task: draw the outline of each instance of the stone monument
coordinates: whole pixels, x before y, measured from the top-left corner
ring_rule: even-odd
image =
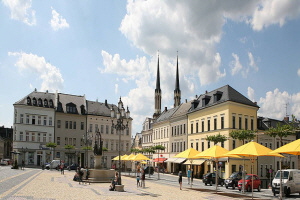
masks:
[[[90,172],[89,179],[90,182],[111,182],[115,175],[115,171],[114,169],[106,170],[102,169],[102,163],[101,165],[102,155],[102,151],[103,143],[102,139],[101,134],[100,132],[96,132],[95,137],[95,141],[94,148],[93,153],[94,151],[94,159],[95,157],[94,163],[94,169],[90,169],[89,172]]]

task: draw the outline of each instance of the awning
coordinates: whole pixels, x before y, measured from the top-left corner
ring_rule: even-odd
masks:
[[[164,162],[173,162],[179,158],[169,158]]]
[[[152,160],[154,161],[152,162],[156,162],[161,163],[167,160],[167,158],[156,158]]]
[[[188,160],[183,164],[188,165],[192,165],[190,164],[195,165],[201,165],[204,161],[205,163],[206,159],[193,159],[191,163],[191,160]]]
[[[181,163],[185,161],[187,159],[185,158],[170,158],[165,162],[179,163]]]

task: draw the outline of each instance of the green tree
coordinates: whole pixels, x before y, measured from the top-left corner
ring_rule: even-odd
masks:
[[[72,145],[65,145],[64,149],[65,148],[67,151],[68,149],[68,163],[70,166],[69,158],[70,154],[70,150],[76,148]]]
[[[235,130],[231,132],[230,131],[229,135],[231,138],[239,140],[243,142],[243,146],[245,144],[245,140],[253,140],[255,137],[255,132],[251,130]]]
[[[226,141],[227,140],[229,139],[224,135],[221,135],[220,133],[216,135],[207,136],[206,139],[207,141],[214,142],[214,146],[215,145],[220,142],[221,143]]]
[[[48,147],[52,149],[53,149],[53,159],[52,157],[53,161],[55,157],[55,149],[57,146],[57,144],[53,142],[50,142],[46,144],[46,147]]]
[[[288,136],[294,133],[295,133],[295,129],[289,124],[285,124],[277,123],[276,127],[273,127],[269,128],[269,130],[265,133],[269,135],[271,135],[269,136],[276,138],[274,137],[279,137],[281,147],[282,145],[283,147],[283,138]]]

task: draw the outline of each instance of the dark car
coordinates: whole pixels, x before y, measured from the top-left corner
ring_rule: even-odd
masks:
[[[235,172],[231,174],[229,178],[225,179],[225,186],[227,190],[230,187],[232,187],[232,189],[235,189],[235,187],[238,187],[238,181],[242,179],[242,172]]]
[[[203,174],[203,178],[202,180],[205,185],[209,184],[210,185],[215,184],[216,176],[216,174],[214,173],[208,173],[204,175]],[[219,177],[218,178],[218,185],[219,185],[223,186],[224,184],[224,179]]]
[[[151,165],[150,167],[148,166],[147,166],[144,168],[145,174],[149,174],[149,167],[150,169],[150,174],[153,175],[154,173],[154,169]]]
[[[71,165],[66,168],[70,171],[71,170],[78,170],[76,169],[80,166],[77,164],[71,164]]]

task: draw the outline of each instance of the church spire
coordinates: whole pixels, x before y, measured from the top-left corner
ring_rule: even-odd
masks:
[[[174,98],[174,107],[176,107],[180,105],[181,103],[181,94],[179,82],[179,76],[178,61],[178,50],[177,52],[177,62],[176,77],[175,83]]]
[[[153,117],[154,119],[158,117],[160,115],[161,111],[161,95],[162,97],[160,86],[160,78],[159,61],[159,55],[158,53],[158,57],[157,72],[156,86],[155,93],[155,111],[153,115]]]

